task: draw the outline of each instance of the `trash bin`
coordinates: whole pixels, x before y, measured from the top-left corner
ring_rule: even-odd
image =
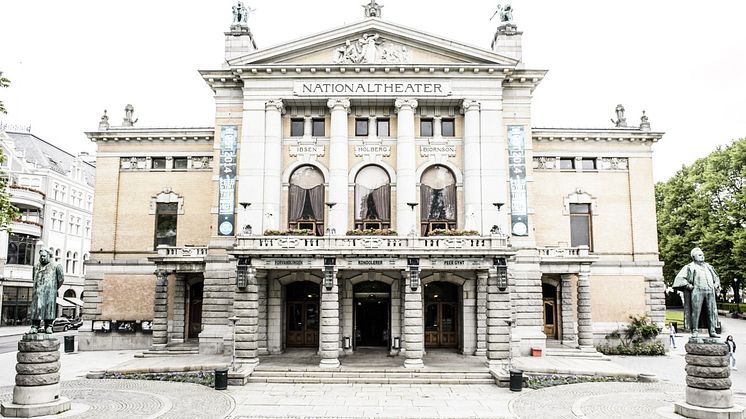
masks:
[[[510,372],[510,391],[522,391],[523,385],[523,370],[511,369]]]
[[[674,333],[678,333],[678,326],[677,322],[673,321],[671,323],[673,327],[674,331]]]
[[[228,368],[218,368],[214,370],[215,376],[215,390],[226,390],[228,385]]]
[[[68,335],[64,337],[64,349],[65,353],[70,353],[74,352],[75,335]]]

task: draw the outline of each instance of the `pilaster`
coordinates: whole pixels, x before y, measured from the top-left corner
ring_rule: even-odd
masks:
[[[572,301],[572,284],[573,274],[563,274],[561,277],[560,291],[561,313],[561,328],[562,344],[574,347],[577,346],[577,336],[575,326],[575,318]]]
[[[340,339],[339,332],[339,287],[337,281],[337,271],[335,267],[332,271],[324,272],[324,275],[330,275],[332,282],[332,287],[328,288],[322,284],[321,304],[320,343],[319,351],[321,358],[319,366],[322,368],[335,368],[340,365],[339,360]]]
[[[462,104],[462,109],[464,116],[464,204],[465,229],[479,230],[481,234],[486,234],[485,229],[492,228],[483,225],[482,220],[481,191],[481,165],[480,132],[479,120],[480,116],[480,106],[479,102],[472,100],[464,100]]]
[[[340,285],[340,286],[342,317],[342,337],[350,337],[352,343],[354,341],[353,312],[354,312],[353,299],[353,285],[349,279],[345,279]],[[353,353],[352,347],[344,351],[348,353]]]
[[[283,309],[282,300],[282,285],[276,278],[268,278],[268,320],[267,336],[268,352],[271,354],[280,354],[282,350]]]
[[[578,343],[581,348],[586,347],[593,348],[593,329],[591,311],[590,275],[589,265],[582,265],[578,277],[577,289],[578,295]]]
[[[329,187],[329,202],[336,204],[329,209],[328,220],[328,226],[339,235],[344,235],[348,229],[349,224],[348,219],[348,172],[349,166],[348,159],[348,114],[351,102],[347,99],[330,99],[327,104],[331,111]]]
[[[398,115],[397,120],[397,130],[398,134],[397,143],[397,188],[396,192],[397,230],[400,234],[414,230],[415,234],[420,230],[416,226],[416,213],[406,203],[419,202],[416,192],[416,162],[414,112],[418,104],[416,99],[395,99],[395,109]]]
[[[402,275],[404,282],[404,335],[403,343],[405,350],[405,359],[404,366],[407,368],[423,368],[424,364],[422,359],[424,351],[423,307],[422,294],[422,285],[413,290],[409,285],[411,272],[406,272]]]
[[[265,108],[264,185],[264,207],[263,230],[280,230],[280,217],[282,182],[281,183],[282,167],[282,115],[284,112],[284,106],[281,99],[266,101]]]
[[[167,322],[168,304],[168,273],[163,270],[156,270],[156,278],[154,315],[152,333],[152,349],[164,349],[168,342],[168,326]]]
[[[477,271],[476,298],[476,349],[474,353],[475,356],[486,356],[487,350],[487,291],[488,271]]]
[[[185,321],[185,300],[186,282],[183,274],[176,274],[175,277],[173,294],[174,296],[173,304],[172,329],[170,341],[174,343],[184,343]]]

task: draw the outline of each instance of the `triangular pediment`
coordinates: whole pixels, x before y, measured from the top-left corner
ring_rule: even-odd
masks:
[[[255,52],[229,61],[230,67],[238,67],[250,65],[275,65],[279,64],[316,65],[337,65],[341,64],[356,65],[378,64],[385,65],[409,64],[416,65],[486,65],[515,66],[519,61],[497,54],[490,50],[479,48],[374,18],[369,18],[362,21]]]

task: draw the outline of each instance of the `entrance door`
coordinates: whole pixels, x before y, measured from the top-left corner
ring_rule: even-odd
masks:
[[[355,328],[355,347],[390,347],[390,323],[389,319],[390,307],[390,285],[382,282],[374,281],[365,281],[354,286]]]
[[[426,284],[425,295],[425,346],[434,348],[443,347],[458,347],[459,342],[458,335],[458,315],[459,311],[458,296],[459,287],[453,284],[440,282]]]
[[[558,339],[557,317],[556,296],[557,288],[549,284],[542,284],[543,304],[543,315],[544,333],[548,339]]]
[[[286,347],[317,347],[319,340],[319,320],[320,316],[319,307],[319,285],[312,282],[305,281],[293,283],[288,285],[286,291],[287,322],[286,323]]]
[[[202,312],[203,290],[203,283],[199,282],[191,285],[189,288],[189,301],[188,334],[187,339],[197,339],[202,329]]]

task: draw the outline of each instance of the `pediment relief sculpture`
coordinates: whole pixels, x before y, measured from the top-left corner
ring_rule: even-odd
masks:
[[[411,62],[411,51],[404,46],[395,44],[381,39],[379,34],[364,33],[360,38],[345,41],[345,45],[341,46],[334,51],[333,62],[336,64],[404,64]]]

